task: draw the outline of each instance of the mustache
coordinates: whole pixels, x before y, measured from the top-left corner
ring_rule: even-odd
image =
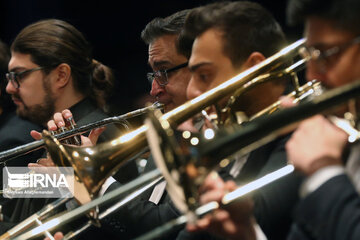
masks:
[[[18,94],[13,94],[11,97],[13,101],[15,100],[23,102],[21,98]]]

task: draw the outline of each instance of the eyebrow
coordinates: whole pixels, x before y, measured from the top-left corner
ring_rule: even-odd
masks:
[[[212,65],[212,63],[210,62],[203,62],[190,66],[189,67],[190,72],[194,72],[195,71],[199,68],[205,65]]]
[[[154,67],[159,67],[167,64],[171,64],[171,62],[166,60],[162,60],[164,61],[155,61],[154,63]],[[149,62],[148,64],[151,66]]]
[[[19,70],[26,70],[26,67],[16,66],[18,67],[15,67],[9,70],[9,72],[15,72]]]
[[[344,44],[340,42],[339,44],[339,42],[329,43],[325,43],[319,42],[321,43],[316,43],[309,46],[307,47],[314,47],[314,48],[322,50],[323,49],[327,49],[335,47]]]

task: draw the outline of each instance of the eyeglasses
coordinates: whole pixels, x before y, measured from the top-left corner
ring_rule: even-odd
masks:
[[[340,45],[332,47],[326,50],[320,50],[314,47],[307,47],[303,49],[301,53],[304,58],[307,58],[313,60],[319,67],[321,71],[325,72],[329,67],[330,66],[335,63],[336,60],[339,55],[340,54],[348,48],[356,44],[360,44],[360,36],[358,36],[350,41]]]
[[[15,88],[19,88],[20,87],[20,83],[19,82],[22,78],[26,74],[43,69],[44,67],[39,67],[30,69],[20,72],[12,72],[6,73],[6,78],[8,82],[12,82],[11,83]]]
[[[154,79],[160,86],[164,86],[168,84],[168,73],[173,72],[180,69],[188,66],[188,62],[184,63],[169,69],[156,71],[151,73],[147,73],[147,78],[150,83],[152,83]]]

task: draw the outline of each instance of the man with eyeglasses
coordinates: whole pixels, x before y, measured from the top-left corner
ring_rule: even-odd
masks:
[[[317,115],[301,123],[286,145],[288,161],[307,176],[299,191],[302,198],[296,209],[294,221],[290,233],[287,237],[288,240],[321,240],[360,239],[360,228],[359,165],[360,152],[358,144],[348,149],[348,136],[341,130],[333,125],[323,115]],[[288,7],[288,17],[293,24],[305,21],[305,36],[307,40],[308,53],[312,58],[307,66],[306,74],[307,80],[318,79],[329,89],[338,87],[356,80],[360,79],[360,70],[357,66],[360,62],[359,26],[360,22],[360,2],[356,0],[290,0]],[[238,240],[241,235],[235,236],[236,233],[251,235],[252,231],[247,224],[251,217],[233,207],[224,214],[208,220],[206,227],[217,227],[216,231],[222,231],[223,236],[231,236]],[[224,190],[233,190],[233,186],[219,186],[212,183],[213,191],[220,196],[224,194]],[[227,223],[232,228],[225,228],[223,223]]]
[[[182,10],[164,18],[156,18],[149,22],[142,32],[141,36],[143,40],[148,46],[148,63],[154,72],[146,74],[152,86],[150,93],[158,101],[164,105],[164,112],[168,112],[186,102],[187,98],[186,93],[187,86],[191,76],[188,67],[188,61],[191,50],[190,48],[179,48],[178,39],[181,33],[187,14],[192,10]],[[134,202],[133,209],[137,211],[142,218],[140,222],[142,227],[142,233],[147,232],[156,227],[159,226],[180,215],[180,213],[172,203],[165,189],[165,182],[156,186],[150,195],[146,195]],[[163,237],[162,239],[175,239],[178,231],[174,231],[169,235]],[[155,167],[152,159],[149,159],[149,163],[148,169]],[[190,127],[186,123],[181,127],[186,128]]]
[[[190,73],[187,67],[188,53],[180,52],[177,46],[177,38],[182,28],[183,20],[180,21],[180,16],[184,16],[189,10],[183,10],[164,19],[160,18],[156,18],[148,24],[141,34],[143,40],[149,46],[148,53],[149,53],[148,62],[154,72],[146,74],[152,86],[150,94],[157,99],[160,103],[164,104],[164,111],[167,112],[182,104],[186,101],[186,88],[190,77]],[[167,28],[166,24],[172,26]]]
[[[114,78],[111,69],[93,59],[90,45],[81,33],[72,25],[64,21],[56,19],[49,19],[36,22],[24,28],[16,37],[11,46],[11,57],[8,67],[9,71],[6,75],[7,83],[6,91],[10,94],[16,106],[16,111],[18,115],[44,127],[52,117],[56,118],[64,109],[70,109],[72,113],[72,120],[59,122],[57,127],[48,130],[55,130],[69,126],[71,121],[76,121],[77,124],[82,125],[103,119],[109,116],[104,111],[108,95],[112,89]],[[15,225],[54,200],[41,198],[34,199],[28,198],[21,198],[9,200],[9,205],[3,206],[4,215],[7,221]],[[137,169],[134,162],[130,162],[120,170],[122,177],[119,181],[124,183],[137,176]],[[109,125],[99,138],[99,143],[116,138],[122,132],[116,125]],[[107,235],[111,238],[111,232],[102,231],[101,236],[99,231],[92,231],[83,238],[92,239]],[[36,159],[29,159],[24,165],[34,166],[52,164],[44,159],[35,164]],[[37,139],[41,138],[40,132],[32,131],[31,135]]]
[[[159,102],[164,104],[164,111],[167,112],[186,102],[186,89],[190,76],[187,66],[187,62],[190,50],[180,50],[177,45],[178,37],[181,31],[189,10],[182,10],[164,18],[156,18],[149,22],[141,34],[142,39],[149,47],[149,64],[154,72],[147,73],[147,78],[152,85],[150,94]],[[110,228],[117,237],[123,239],[131,239],[144,233],[177,217],[180,213],[172,203],[166,192],[164,183],[161,183],[135,199],[104,221],[107,223],[105,227]],[[151,157],[147,161],[145,172],[156,167]],[[163,236],[162,239],[175,239],[177,232],[174,232],[167,236]],[[109,191],[120,186],[118,182],[115,182],[106,190]],[[61,239],[63,235],[59,232],[55,239]]]
[[[257,3],[246,1],[238,1],[236,2],[222,2],[210,4],[193,10],[187,17],[180,46],[186,46],[192,43],[192,49],[189,66],[192,75],[187,89],[187,95],[190,100],[232,78],[236,75],[260,63],[286,46],[286,39],[279,24],[267,10]],[[253,233],[257,230],[258,237],[265,236],[269,239],[284,239],[290,229],[293,206],[298,199],[297,190],[302,178],[295,175],[280,180],[252,194],[241,208],[243,216],[236,219],[243,219]],[[286,165],[286,154],[284,146],[288,136],[277,139],[253,151],[245,156],[230,156],[235,161],[220,173],[222,177],[227,174],[225,180],[235,180],[239,186],[261,177],[268,173]],[[233,112],[242,111],[249,117],[275,102],[285,91],[286,86],[291,80],[286,78],[271,81],[259,85],[241,95],[233,106]],[[205,229],[204,224],[208,223],[208,218],[199,221],[195,228],[188,227],[191,231],[197,228],[198,232],[190,236],[184,232],[184,239],[209,239],[209,235],[203,235],[205,230],[218,236],[233,239],[243,239],[242,232],[238,237],[223,234],[218,227],[225,222],[219,221],[218,225],[209,226]],[[207,183],[211,182],[218,186],[226,185],[220,177],[210,175],[201,187],[202,191],[200,201],[203,205],[209,200],[220,200],[219,192],[212,192]],[[220,109],[224,108],[229,100],[229,95],[217,102]],[[216,216],[221,215],[226,212],[219,210],[210,216]],[[231,225],[229,229],[234,229]]]
[[[149,22],[141,33],[142,40],[148,45],[148,62],[154,72],[147,73],[147,78],[152,86],[150,93],[156,100],[164,105],[164,112],[167,112],[183,104],[186,100],[186,88],[190,78],[190,74],[187,67],[188,55],[190,51],[181,51],[177,45],[178,37],[183,27],[184,22],[189,10],[182,10],[164,18],[156,18]],[[121,227],[115,226],[113,230],[120,239],[132,239],[151,230],[152,229],[167,222],[172,219],[177,217],[181,214],[172,203],[165,189],[166,185],[164,181],[148,191],[130,202],[119,211],[111,216],[108,221],[114,223],[119,222],[123,223]],[[147,162],[145,172],[151,170],[156,167],[151,155]],[[160,239],[176,239],[177,231],[170,234]],[[109,187],[108,191],[119,186],[116,181]]]
[[[12,103],[10,95],[6,94],[5,88],[7,83],[5,78],[1,78],[0,81],[0,151],[4,151],[33,141],[33,139],[29,134],[31,130],[41,130],[41,127],[18,117],[15,112],[15,105]],[[0,186],[3,187],[3,169],[4,165],[13,167],[26,165],[30,159],[37,159],[41,157],[44,151],[37,151],[28,154],[27,156],[21,156],[14,158],[9,161],[4,161],[0,163]],[[10,51],[7,45],[0,40],[0,75],[5,76],[10,58]],[[10,199],[0,196],[0,205],[4,205],[6,201],[10,203]],[[0,232],[9,227],[7,224],[0,224]]]
[[[307,176],[301,192],[303,198],[296,212],[295,224],[289,239],[314,239],[318,240],[339,239],[360,239],[360,199],[359,194],[360,178],[360,160],[359,143],[348,147],[348,135],[333,125],[323,115],[318,115],[303,122],[295,132],[286,147],[289,161],[299,170]],[[313,58],[308,64],[306,75],[308,80],[317,79],[323,83],[325,87],[332,89],[360,79],[360,31],[358,27],[360,23],[360,2],[356,0],[333,0],[329,1],[321,0],[290,0],[288,7],[288,18],[294,24],[305,21],[305,35],[309,52]],[[357,115],[359,105],[356,100],[353,106]],[[343,109],[335,113],[344,114]]]

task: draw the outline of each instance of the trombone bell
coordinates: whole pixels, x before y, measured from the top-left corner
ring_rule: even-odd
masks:
[[[59,166],[69,166],[73,167],[78,180],[84,184],[91,198],[97,195],[101,187],[108,177],[116,173],[123,164],[126,163],[130,156],[142,149],[146,147],[145,134],[140,134],[147,129],[143,128],[138,128],[139,134],[132,136],[125,134],[123,141],[114,140],[109,142],[98,145],[98,147],[79,147],[63,145],[55,138],[51,135],[45,132],[43,134],[47,150],[50,154],[55,164]]]

